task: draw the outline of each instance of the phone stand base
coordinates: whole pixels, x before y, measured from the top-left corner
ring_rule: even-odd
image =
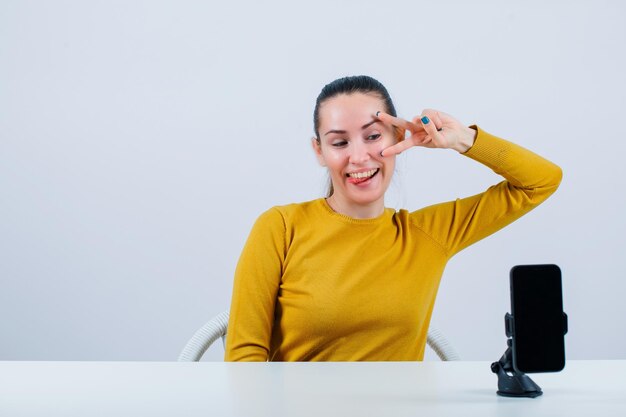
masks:
[[[492,372],[498,375],[498,389],[497,394],[501,396],[512,397],[527,397],[534,398],[543,394],[541,388],[529,377],[526,374],[515,371],[512,364],[512,352],[510,346],[499,361],[492,363],[491,368]]]

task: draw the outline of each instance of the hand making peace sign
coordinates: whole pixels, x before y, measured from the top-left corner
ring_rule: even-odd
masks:
[[[473,145],[476,135],[476,130],[465,126],[453,117],[445,113],[431,109],[427,109],[423,111],[421,116],[416,116],[412,121],[408,121],[401,118],[395,117],[383,112],[377,112],[376,117],[384,123],[388,125],[395,126],[409,132],[410,136],[394,145],[388,147],[381,152],[381,156],[386,157],[396,155],[414,146],[421,146],[431,148],[447,148],[454,149],[461,153],[466,152]]]

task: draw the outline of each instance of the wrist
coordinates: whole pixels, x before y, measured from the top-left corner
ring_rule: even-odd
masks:
[[[455,150],[460,153],[464,153],[468,151],[474,144],[476,137],[477,133],[476,129],[470,127],[466,127],[463,132],[460,136],[460,140],[454,147]]]

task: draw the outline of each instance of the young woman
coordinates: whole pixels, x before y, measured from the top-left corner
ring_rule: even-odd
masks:
[[[434,110],[427,110],[411,121],[398,118],[389,94],[382,84],[370,77],[358,76],[338,79],[324,87],[317,100],[314,113],[315,137],[312,144],[320,164],[328,168],[332,185],[327,198],[272,208],[258,218],[243,250],[236,270],[224,359],[231,361],[381,361],[422,360],[431,316],[440,279],[447,262],[454,254],[509,224],[541,203],[557,189],[562,175],[559,167],[526,149],[491,135],[476,126],[466,127],[450,115]],[[414,146],[451,149],[487,166],[504,177],[504,181],[477,195],[412,211],[384,208],[384,197],[394,172],[395,155]]]

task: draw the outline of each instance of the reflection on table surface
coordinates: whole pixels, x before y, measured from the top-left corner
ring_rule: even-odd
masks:
[[[166,362],[0,362],[0,415],[5,416],[86,416],[114,415],[189,416],[421,416],[522,416],[626,416],[626,361],[570,361],[561,373],[530,375],[544,390],[544,395],[534,399],[500,397],[496,395],[497,379],[490,369],[490,362],[459,362],[275,363],[234,363],[212,362],[188,363]]]

